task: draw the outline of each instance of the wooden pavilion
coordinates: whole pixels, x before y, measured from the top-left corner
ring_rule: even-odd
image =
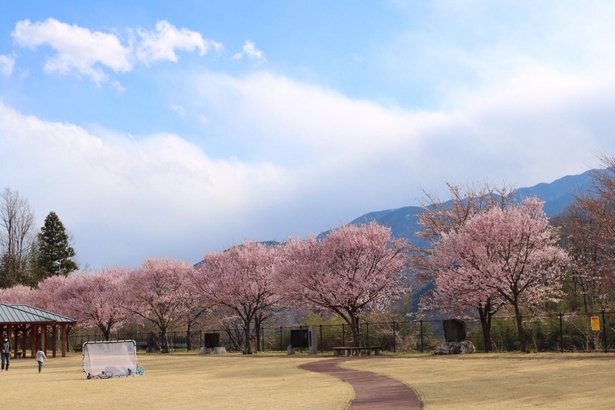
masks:
[[[27,352],[29,347],[30,353],[29,357],[34,357],[39,346],[47,353],[49,345],[47,338],[50,334],[52,357],[56,357],[58,338],[60,339],[61,349],[61,356],[65,358],[67,350],[68,329],[77,324],[76,320],[24,304],[0,304],[0,334],[9,338],[13,347],[13,358],[28,357]]]

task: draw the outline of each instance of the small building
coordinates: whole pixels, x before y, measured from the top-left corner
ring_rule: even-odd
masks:
[[[0,333],[3,337],[8,336],[13,348],[13,358],[28,357],[34,358],[39,346],[47,353],[49,336],[51,340],[52,357],[56,357],[58,338],[60,342],[61,357],[65,357],[67,351],[68,331],[71,327],[76,325],[77,321],[70,318],[24,304],[0,304]],[[29,348],[30,356],[26,355]]]

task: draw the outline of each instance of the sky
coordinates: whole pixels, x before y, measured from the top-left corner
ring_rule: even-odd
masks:
[[[69,232],[82,270],[141,265],[147,258],[169,258],[197,263],[206,253],[222,250],[247,240],[266,241],[311,236],[349,222],[365,213],[420,204],[427,192],[447,200],[445,183],[464,185],[482,181],[513,187],[528,187],[600,166],[599,155],[615,155],[615,1],[505,0],[259,1],[85,1],[2,0],[0,19],[0,189],[10,188],[28,201],[35,214],[38,230],[51,210],[57,214]]]

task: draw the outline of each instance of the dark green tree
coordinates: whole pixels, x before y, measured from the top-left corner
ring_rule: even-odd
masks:
[[[38,237],[37,270],[36,283],[48,277],[56,275],[61,275],[66,276],[70,273],[78,269],[78,265],[72,258],[76,255],[74,250],[70,245],[69,237],[63,224],[55,212],[51,211],[48,215],[45,220]]]

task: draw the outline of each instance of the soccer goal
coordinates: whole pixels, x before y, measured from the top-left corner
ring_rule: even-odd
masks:
[[[136,343],[134,340],[120,340],[116,341],[108,341],[86,342],[83,346],[83,356],[82,365],[88,379],[95,378],[104,378],[142,375],[143,369],[137,365]]]

